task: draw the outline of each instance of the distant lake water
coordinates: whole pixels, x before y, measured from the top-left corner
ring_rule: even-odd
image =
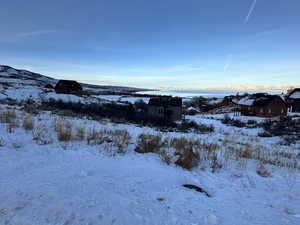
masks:
[[[246,93],[252,94],[253,93],[263,93],[276,94],[280,94],[283,92],[280,90],[250,90],[252,91],[246,90],[177,90],[171,91],[173,90],[170,90],[166,91],[153,91],[137,92],[142,94],[161,95],[168,95],[176,97],[182,97],[189,98],[198,96],[207,97],[211,97],[222,98],[229,95],[243,94]]]

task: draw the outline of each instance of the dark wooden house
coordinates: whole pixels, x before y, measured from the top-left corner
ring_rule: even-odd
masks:
[[[239,105],[240,114],[243,115],[248,116],[267,117],[271,117],[286,116],[288,111],[288,107],[286,103],[280,96],[276,95],[272,95],[261,93],[256,93],[258,94],[253,94],[243,98],[239,100],[237,104]]]
[[[300,88],[295,88],[297,89],[294,89],[290,92],[289,93],[286,98],[287,103],[289,107],[292,112],[300,112]]]
[[[181,120],[182,118],[182,98],[176,97],[152,97],[154,98],[150,98],[148,105],[148,115],[150,118],[154,118],[159,119],[166,121],[172,121]]]
[[[56,93],[71,94],[76,94],[81,93],[82,89],[81,85],[77,82],[72,80],[59,80],[55,87],[55,91]]]
[[[44,88],[49,89],[54,89],[53,85],[50,84],[46,84],[44,87]]]

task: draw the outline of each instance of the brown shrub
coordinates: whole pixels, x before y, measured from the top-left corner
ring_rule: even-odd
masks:
[[[172,147],[176,149],[175,155],[179,156],[178,160],[175,163],[185,169],[189,170],[199,165],[199,163],[209,162],[210,165],[214,173],[221,166],[219,162],[218,162],[216,150],[220,147],[217,144],[207,143],[205,141],[189,139],[182,137],[180,138],[172,138],[170,141],[170,147]]]
[[[172,147],[176,149],[175,155],[179,156],[178,160],[174,163],[177,165],[185,169],[189,170],[193,168],[198,165],[199,161],[199,156],[195,148],[198,143],[192,140],[181,137],[182,138],[172,138],[170,141],[170,147]]]
[[[162,147],[163,147],[166,145],[166,141],[162,139],[162,137],[163,136],[159,135],[141,134],[138,138],[137,147],[136,145],[135,151],[139,153],[150,153],[150,152],[154,153],[158,153]]]

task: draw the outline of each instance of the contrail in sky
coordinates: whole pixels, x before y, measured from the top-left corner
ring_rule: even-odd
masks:
[[[258,0],[254,0],[251,6],[247,16],[245,19],[245,23],[247,23],[249,20],[251,16],[253,11],[255,8],[257,1]]]

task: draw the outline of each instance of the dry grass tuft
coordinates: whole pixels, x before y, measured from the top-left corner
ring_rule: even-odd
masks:
[[[113,145],[117,147],[117,153],[124,153],[127,151],[125,150],[128,145],[129,145],[132,138],[129,133],[128,131],[124,130],[115,130],[110,132],[109,131]]]
[[[14,129],[18,127],[19,127],[19,121],[17,119],[17,115],[15,109],[8,109],[1,112],[0,113],[0,122],[6,124],[6,130],[9,134],[10,133],[14,132]]]
[[[68,142],[72,140],[72,125],[70,121],[65,119],[57,119],[59,120],[55,120],[54,128],[57,133],[57,139],[60,141],[64,142]]]
[[[78,140],[81,141],[85,139],[85,128],[81,126],[77,127],[76,128],[76,132],[75,136],[77,137],[75,137],[77,141]]]
[[[34,120],[32,116],[32,115],[29,114],[25,116],[23,120],[23,125],[22,123],[23,128],[27,131],[29,131],[33,130],[34,126]]]
[[[163,151],[162,151],[158,153],[160,154],[159,155],[162,161],[166,163],[168,165],[170,165],[172,162],[172,157],[170,155]]]
[[[1,123],[5,123],[10,124],[15,122],[17,118],[17,115],[15,109],[7,109],[7,110],[0,112],[0,121]]]

